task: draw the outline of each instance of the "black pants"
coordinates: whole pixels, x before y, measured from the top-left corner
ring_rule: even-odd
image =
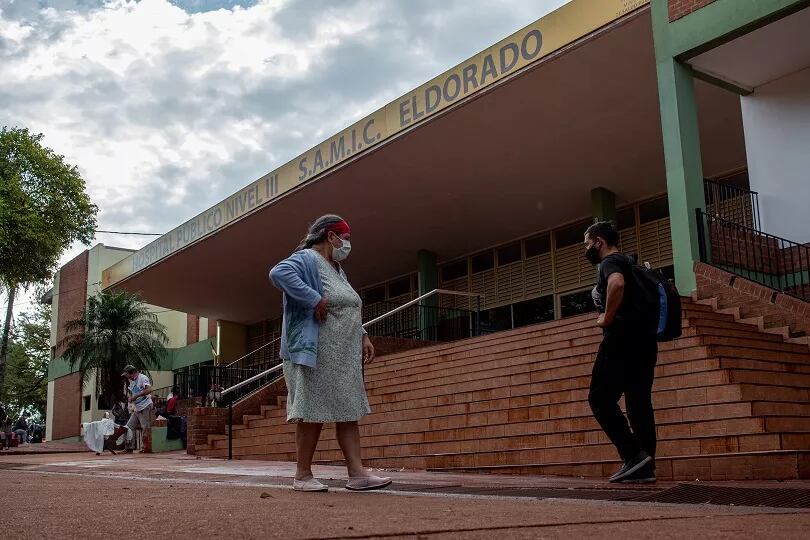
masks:
[[[616,448],[623,460],[633,459],[641,450],[654,457],[656,449],[656,428],[651,394],[657,357],[657,342],[652,338],[640,338],[637,332],[619,329],[610,329],[605,334],[593,367],[589,396],[589,402],[593,415]],[[617,403],[624,394],[627,413],[627,419]]]

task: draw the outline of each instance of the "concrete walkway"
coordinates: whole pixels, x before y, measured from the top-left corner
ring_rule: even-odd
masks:
[[[19,455],[57,454],[70,453],[79,453],[90,452],[87,446],[84,442],[65,443],[61,442],[44,442],[42,443],[32,443],[22,444],[18,446],[0,450],[0,456]]]
[[[491,538],[585,537],[604,538],[622,535],[662,538],[702,537],[723,538],[803,538],[810,525],[810,510],[696,505],[673,505],[627,501],[672,486],[668,483],[653,487],[612,486],[600,480],[567,478],[442,474],[409,471],[385,472],[396,480],[391,490],[373,493],[353,493],[344,491],[345,469],[333,467],[317,467],[316,475],[334,487],[329,493],[307,494],[291,491],[292,463],[206,460],[182,454],[100,456],[89,453],[69,455],[0,455],[0,530],[13,531],[21,523],[27,524],[24,537],[103,538],[126,532],[127,536],[147,534],[183,538],[220,536],[233,538]],[[809,488],[808,482],[778,483],[782,487]],[[768,483],[757,483],[756,487],[773,487]]]

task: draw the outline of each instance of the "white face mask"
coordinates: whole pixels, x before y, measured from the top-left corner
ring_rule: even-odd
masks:
[[[333,260],[339,262],[345,260],[349,256],[351,249],[351,244],[349,240],[344,239],[340,239],[342,243],[341,247],[337,248],[332,245],[332,256]]]

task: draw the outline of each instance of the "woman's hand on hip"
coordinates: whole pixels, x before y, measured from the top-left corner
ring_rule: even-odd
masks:
[[[363,359],[364,363],[371,362],[374,358],[375,352],[374,347],[368,335],[363,335]]]
[[[328,310],[328,303],[325,299],[321,299],[321,301],[315,306],[314,311],[314,315],[316,319],[320,324],[326,321]]]

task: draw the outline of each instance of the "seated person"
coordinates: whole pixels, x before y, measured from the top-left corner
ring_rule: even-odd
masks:
[[[159,415],[165,418],[176,415],[177,413],[177,403],[180,397],[180,390],[178,386],[174,386],[171,393],[167,399],[165,407],[161,407],[158,411]]]
[[[23,412],[18,419],[14,425],[13,430],[21,444],[27,444],[28,440],[28,425],[27,421],[28,413]]]

